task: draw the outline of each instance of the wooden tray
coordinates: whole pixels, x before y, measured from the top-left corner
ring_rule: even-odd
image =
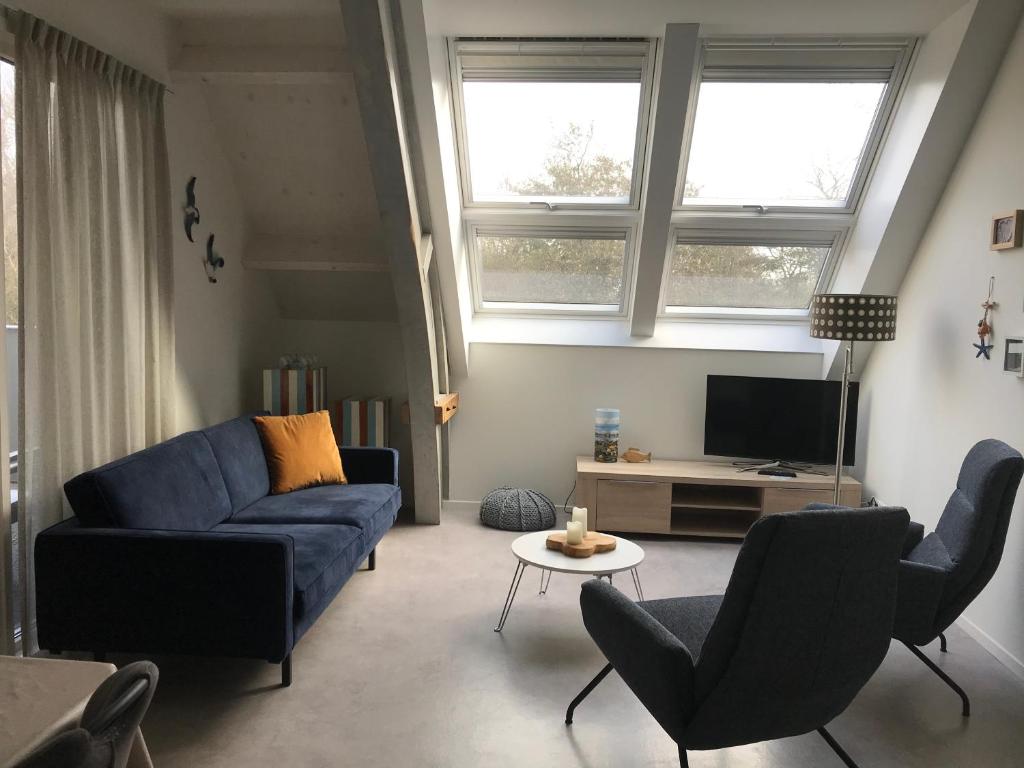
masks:
[[[580,558],[586,558],[596,553],[598,554],[611,551],[616,548],[616,538],[596,532],[588,532],[584,537],[583,543],[578,545],[569,544],[566,540],[567,535],[564,531],[550,534],[546,540],[547,549],[558,550],[569,557]]]

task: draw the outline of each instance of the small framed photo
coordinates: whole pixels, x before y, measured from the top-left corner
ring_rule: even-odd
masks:
[[[1024,210],[1020,209],[998,215],[993,218],[990,236],[990,250],[1001,250],[1021,247],[1024,242]]]
[[[1005,372],[1012,373],[1020,377],[1024,377],[1024,337],[1006,337],[1004,351],[1004,365],[1003,369]]]

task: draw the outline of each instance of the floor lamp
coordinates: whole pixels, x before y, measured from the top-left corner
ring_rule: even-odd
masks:
[[[897,297],[881,295],[839,294],[822,293],[813,295],[810,311],[810,334],[813,338],[837,340],[846,342],[841,391],[833,501],[837,506],[840,502],[840,491],[844,449],[849,385],[853,364],[853,346],[855,341],[890,341],[895,339],[897,307]]]

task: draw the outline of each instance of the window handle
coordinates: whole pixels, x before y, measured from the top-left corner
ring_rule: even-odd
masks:
[[[756,205],[744,205],[741,207],[745,210],[750,210],[759,214],[759,215],[763,215],[767,213],[767,208],[763,205],[758,204]]]
[[[545,206],[548,211],[554,211],[556,206],[547,201],[531,201],[529,205],[536,206]]]

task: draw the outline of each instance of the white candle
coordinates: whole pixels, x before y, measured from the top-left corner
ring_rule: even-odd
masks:
[[[582,544],[584,531],[583,526],[580,522],[574,521],[569,521],[567,524],[567,531],[566,540],[568,544],[577,545]]]
[[[581,523],[584,535],[588,532],[588,509],[574,506],[572,510],[572,521]]]

